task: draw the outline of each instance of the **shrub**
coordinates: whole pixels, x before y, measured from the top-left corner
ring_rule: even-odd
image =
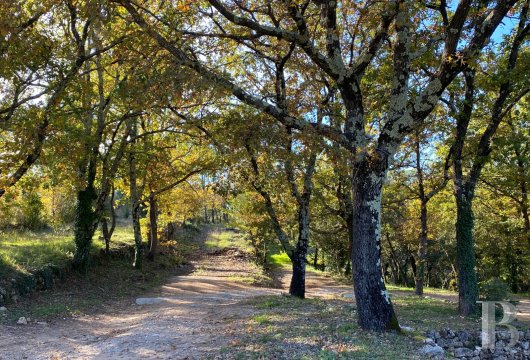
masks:
[[[25,228],[32,230],[36,230],[41,228],[45,225],[44,220],[43,214],[44,206],[41,200],[40,195],[36,192],[28,192],[23,195],[21,206],[21,217],[19,220],[19,224]]]
[[[509,285],[502,280],[498,278],[492,278],[485,281],[480,284],[480,292],[481,296],[480,296],[482,300],[491,301],[501,301],[508,300],[511,296]]]

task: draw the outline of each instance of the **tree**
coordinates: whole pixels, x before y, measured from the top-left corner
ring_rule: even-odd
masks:
[[[273,2],[266,4],[255,2],[225,2],[210,0],[204,8],[202,3],[186,4],[185,11],[178,10],[181,4],[167,5],[173,13],[190,12],[190,7],[196,11],[191,14],[183,14],[182,21],[197,14],[208,15],[212,21],[194,22],[207,25],[193,27],[192,23],[174,26],[156,15],[146,7],[137,7],[127,0],[117,2],[127,10],[136,23],[180,64],[194,70],[202,77],[225,89],[240,101],[254,107],[288,127],[304,132],[316,132],[331,139],[347,149],[354,155],[355,161],[352,165],[353,220],[352,257],[355,291],[360,325],[365,329],[378,330],[399,329],[396,317],[382,278],[379,252],[381,232],[380,222],[382,188],[390,160],[405,137],[421,124],[437,104],[442,93],[467,64],[478,56],[501,21],[516,4],[516,0],[475,3],[464,0],[460,2],[450,18],[445,3],[433,10],[424,7],[421,3],[413,4],[400,1],[381,4],[369,2],[365,8],[360,8],[353,2]],[[258,89],[244,88],[227,66],[220,72],[212,70],[207,60],[220,58],[216,56],[201,58],[196,55],[198,43],[194,43],[195,49],[180,45],[198,38],[209,39],[203,43],[211,50],[215,48],[225,58],[243,55],[235,50],[240,45],[252,51],[270,52],[294,44],[297,52],[306,59],[304,69],[289,67],[290,71],[298,73],[309,68],[322,75],[339,90],[345,121],[340,131],[324,123],[319,124],[282,107],[270,97],[252,93]],[[383,85],[390,91],[383,107],[384,121],[376,127],[367,128],[368,122],[377,120],[367,115],[364,101],[377,86],[365,81],[368,67],[372,65],[377,55],[391,64],[391,73]],[[424,72],[418,61],[430,56],[431,70]],[[414,92],[410,84],[412,71],[421,80]],[[251,69],[243,66],[237,74],[253,79]],[[178,44],[168,40],[162,33],[174,33],[181,39]],[[410,30],[411,26],[429,29],[414,37]],[[354,28],[361,24],[367,36],[358,38]],[[293,97],[299,90],[294,83],[290,92]],[[440,34],[443,40],[433,39],[428,36]],[[391,46],[384,41],[391,36]],[[211,40],[219,46],[211,47]],[[377,128],[380,134],[373,134]]]
[[[422,297],[425,277],[427,257],[427,248],[429,231],[428,220],[428,204],[434,196],[444,189],[449,179],[450,156],[445,156],[445,164],[437,164],[423,158],[422,149],[422,145],[429,141],[431,142],[429,151],[433,151],[433,139],[436,138],[436,131],[432,130],[416,130],[415,134],[411,138],[410,144],[413,149],[413,167],[415,171],[415,176],[414,183],[409,187],[405,181],[403,184],[419,201],[420,213],[420,233],[418,239],[418,247],[416,260],[411,253],[410,260],[415,282],[415,294]],[[442,173],[437,174],[437,170]],[[431,124],[430,129],[434,128]]]
[[[8,30],[9,40],[2,49],[7,55],[9,70],[15,64],[19,64],[20,59],[14,58],[23,36],[27,35],[27,30],[38,28],[38,22],[47,17],[41,16],[48,12],[49,18],[56,16],[63,19],[61,12],[65,11],[70,15],[66,24],[71,32],[73,43],[61,44],[67,49],[62,55],[68,65],[65,68],[63,60],[56,63],[64,65],[59,67],[58,73],[51,76],[46,72],[46,65],[54,62],[43,54],[52,52],[45,49],[48,39],[41,37],[39,33],[30,35],[35,36],[34,42],[30,42],[30,51],[38,56],[35,60],[23,65],[20,69],[16,67],[10,70],[16,74],[13,81],[12,98],[10,103],[0,110],[0,114],[4,115],[2,122],[9,123],[23,121],[25,117],[36,117],[35,126],[22,126],[22,134],[11,131],[6,140],[19,146],[22,141],[26,143],[28,151],[24,152],[15,151],[9,153],[10,157],[7,168],[2,171],[5,175],[0,188],[0,197],[5,193],[6,189],[14,185],[26,174],[29,169],[40,157],[45,140],[48,136],[49,128],[55,110],[68,86],[77,76],[86,61],[116,46],[123,39],[117,39],[93,51],[87,51],[87,44],[90,28],[94,19],[95,12],[85,20],[80,34],[78,30],[79,22],[79,10],[69,1],[65,1],[66,10],[62,7],[58,7],[57,14],[52,13],[55,9],[49,4],[40,9],[34,10],[34,15],[22,24],[15,25]],[[43,107],[31,105],[35,100],[46,97]],[[41,90],[41,82],[48,82],[45,90]],[[7,11],[14,10],[6,6]],[[72,50],[69,45],[74,45]]]
[[[494,89],[485,89],[494,95],[494,104],[489,104],[485,101],[477,106],[487,106],[491,112],[486,124],[486,128],[482,131],[477,145],[471,152],[471,164],[468,174],[464,176],[464,166],[466,162],[464,156],[464,148],[469,128],[477,101],[479,97],[476,90],[476,83],[477,71],[473,68],[469,68],[464,71],[465,85],[465,93],[464,98],[455,116],[457,122],[454,142],[450,151],[453,159],[454,183],[454,194],[457,206],[456,234],[459,299],[459,312],[463,315],[468,315],[474,311],[478,297],[478,287],[475,266],[476,265],[473,234],[473,201],[477,184],[483,169],[489,158],[492,149],[491,142],[501,122],[510,111],[530,90],[528,86],[527,79],[523,78],[519,82],[514,82],[514,76],[519,70],[518,61],[521,48],[530,31],[530,24],[527,24],[528,17],[529,1],[525,1],[522,5],[518,26],[514,29],[514,33],[503,52],[507,58],[501,68],[494,68],[500,81],[494,83]]]

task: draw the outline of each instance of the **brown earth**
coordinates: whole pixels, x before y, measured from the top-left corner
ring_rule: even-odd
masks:
[[[253,307],[237,305],[241,300],[260,295],[279,294],[287,291],[289,282],[289,271],[278,273],[283,289],[263,288],[237,281],[255,276],[258,270],[236,249],[203,253],[192,262],[195,271],[188,275],[173,276],[166,284],[140,298],[117,303],[96,313],[75,318],[58,319],[45,324],[31,323],[27,325],[0,325],[0,360],[27,359],[199,359],[213,357],[234,341],[242,322],[253,315]],[[339,284],[333,278],[308,271],[306,282],[308,297],[334,297],[352,293],[351,287]],[[525,318],[530,318],[530,301],[524,299],[520,306]],[[446,295],[429,294],[447,300],[457,300]],[[400,291],[394,294],[400,296]]]

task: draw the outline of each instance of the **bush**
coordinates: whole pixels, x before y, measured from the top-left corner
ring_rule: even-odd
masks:
[[[21,216],[18,222],[21,226],[27,229],[33,230],[37,230],[41,228],[45,225],[43,213],[44,207],[40,195],[36,192],[28,192],[23,195],[21,206]]]
[[[502,301],[509,300],[511,294],[510,290],[509,285],[502,280],[498,278],[492,278],[480,283],[480,296],[482,300],[491,301]]]

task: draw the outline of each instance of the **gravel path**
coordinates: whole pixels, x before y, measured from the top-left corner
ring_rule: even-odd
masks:
[[[234,276],[242,277],[251,275],[257,270],[252,264],[245,260],[236,249],[212,254],[204,254],[193,262],[193,266],[198,270],[189,275],[173,277],[162,287],[137,299],[106,309],[100,314],[83,316],[75,319],[58,320],[45,325],[34,324],[5,326],[0,326],[0,359],[138,359],[201,359],[217,353],[231,341],[231,325],[239,319],[247,317],[248,307],[244,309],[235,305],[242,299],[260,295],[279,294],[281,290],[256,287],[232,281]]]
[[[29,359],[199,359],[213,356],[235,339],[240,321],[253,315],[251,307],[237,305],[241,300],[260,295],[279,294],[288,290],[255,287],[247,284],[234,282],[235,277],[244,278],[250,276],[258,270],[237,250],[227,250],[201,254],[192,262],[196,271],[189,275],[172,277],[164,286],[139,298],[104,309],[101,313],[55,321],[44,325],[39,324],[0,326],[0,360]],[[307,297],[347,296],[352,293],[351,287],[339,284],[330,277],[308,272],[306,281]],[[524,300],[519,307],[523,311],[522,320],[530,318],[530,301]],[[288,270],[279,273],[283,289],[288,289],[290,277]],[[439,297],[434,294],[428,294],[433,297]]]

